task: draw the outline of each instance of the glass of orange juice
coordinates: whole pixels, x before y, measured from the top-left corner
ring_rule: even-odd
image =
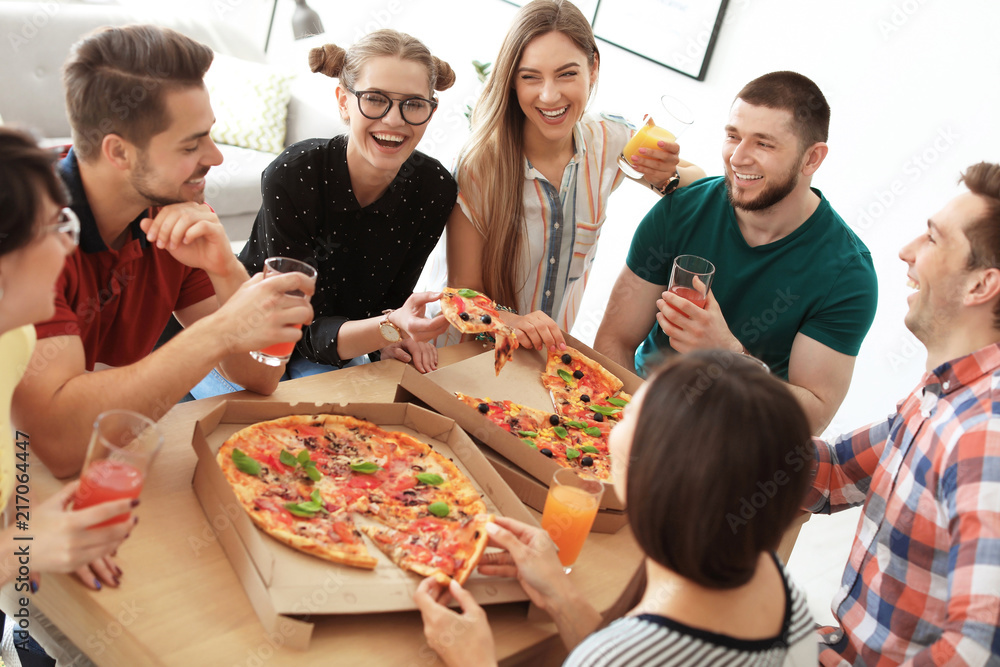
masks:
[[[317,269],[305,262],[287,257],[270,257],[265,260],[263,273],[265,279],[269,276],[274,274],[296,272],[304,274],[314,285],[317,277]],[[257,361],[270,366],[279,366],[283,363],[288,361],[295,346],[295,342],[284,342],[268,346],[259,351],[251,351],[251,356]],[[292,296],[304,297],[308,300],[308,296],[300,290],[294,290],[287,293]],[[297,325],[299,329],[303,325]]]
[[[112,410],[101,413],[96,419],[79,483],[72,502],[73,509],[82,509],[108,501],[139,496],[151,464],[163,443],[163,435],[155,422],[138,413],[126,410]],[[126,521],[130,514],[124,513],[92,527],[96,528]]]
[[[565,468],[556,471],[551,482],[543,511],[541,525],[549,534],[557,546],[560,561],[565,571],[569,573],[579,554],[596,517],[604,486],[596,479],[582,476],[574,470]]]
[[[663,114],[655,124],[652,116],[647,115],[644,124],[638,128],[624,148],[618,159],[619,166],[625,174],[634,179],[640,179],[643,175],[635,169],[630,161],[633,156],[642,156],[638,149],[645,148],[652,150],[659,149],[658,142],[675,143],[684,131],[693,124],[694,120],[692,112],[683,102],[671,96],[664,95],[660,99],[663,110]]]

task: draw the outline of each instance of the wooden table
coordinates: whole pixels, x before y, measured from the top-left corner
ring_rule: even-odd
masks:
[[[261,626],[191,487],[196,458],[190,442],[195,421],[223,400],[224,396],[176,405],[161,421],[166,441],[144,489],[138,513],[140,522],[118,552],[117,561],[124,573],[120,588],[91,592],[69,576],[46,574],[32,602],[96,663],[115,667],[147,665],[210,666],[311,665],[428,665],[441,664],[424,640],[419,612],[313,617],[316,625],[308,652],[284,648],[281,633],[270,634]],[[242,399],[321,402],[392,402],[404,365],[396,361],[384,361],[283,383],[270,398],[244,392],[234,395]],[[571,577],[591,601],[603,612],[617,599],[640,562],[640,552],[627,527],[615,534],[591,534]],[[564,653],[553,624],[526,620],[527,602],[486,606],[496,642],[497,656],[505,664],[559,664]],[[481,345],[468,343],[440,350],[440,365],[453,363],[481,351]],[[55,489],[55,482],[36,465],[31,472],[34,491]]]

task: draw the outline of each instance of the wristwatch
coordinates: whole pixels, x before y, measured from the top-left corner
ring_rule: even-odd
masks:
[[[650,188],[662,195],[666,195],[671,193],[679,187],[680,180],[680,176],[678,172],[674,172],[676,173],[661,186],[657,186],[653,184],[650,184]]]
[[[388,342],[393,343],[402,339],[402,332],[400,328],[389,320],[389,316],[395,309],[388,309],[383,311],[384,319],[379,325],[379,331],[382,337]]]

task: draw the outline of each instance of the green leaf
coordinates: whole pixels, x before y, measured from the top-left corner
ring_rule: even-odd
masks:
[[[302,449],[304,450],[300,451],[296,458],[299,463],[305,465],[311,461],[309,451],[306,449]]]
[[[244,473],[256,476],[260,473],[261,467],[260,463],[237,448],[233,448],[232,459],[237,468]]]
[[[555,426],[552,430],[559,438],[564,439],[568,437],[568,433],[567,429],[561,426]]]
[[[289,512],[295,516],[311,519],[315,517],[316,511],[310,511],[304,508],[302,505],[294,503],[285,503],[284,506]]]
[[[438,517],[446,517],[451,512],[448,504],[441,501],[431,503],[428,507],[428,511]]]
[[[566,424],[569,426],[580,429],[584,429],[588,427],[586,423],[574,420],[566,420]]]
[[[566,456],[568,460],[572,460],[581,456],[580,451],[570,447],[566,447]]]
[[[474,290],[468,289],[460,289],[457,293],[464,298],[473,298],[480,295],[480,293]]]
[[[600,428],[595,426],[596,427],[589,427],[584,429],[584,433],[590,436],[594,437],[598,437],[602,434]]]
[[[591,445],[588,444],[581,447],[582,452],[593,453],[599,453],[599,451],[595,446]]]
[[[367,461],[363,461],[359,462],[353,462],[349,465],[353,471],[365,474],[372,474],[379,470],[379,466],[373,462]]]
[[[518,431],[519,435],[523,437],[534,438],[538,436],[538,433],[534,431]]]
[[[533,448],[537,448],[537,444],[533,441],[529,439],[521,439],[522,442],[528,445]]]
[[[322,473],[313,465],[311,466],[306,466],[305,469],[306,474],[312,481],[317,482],[323,477]]]
[[[575,385],[575,380],[571,373],[570,373],[564,369],[558,369],[557,373],[562,380],[568,384]]]
[[[319,512],[322,508],[322,504],[317,502],[311,501],[306,501],[308,502],[299,503],[298,508],[303,511],[315,513]]]
[[[628,405],[628,401],[618,398],[612,398],[608,397],[607,402],[613,405],[623,408]]]
[[[438,474],[432,473],[418,473],[415,477],[421,483],[433,486],[438,486],[444,482],[444,478]]]
[[[613,407],[597,405],[591,405],[590,409],[606,416],[610,416],[615,414],[621,412],[622,408],[618,407]]]
[[[296,467],[297,463],[296,457],[286,450],[282,450],[279,456],[279,461],[284,465],[292,467]]]

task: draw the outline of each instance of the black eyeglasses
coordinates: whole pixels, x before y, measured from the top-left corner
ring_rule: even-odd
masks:
[[[439,103],[422,97],[411,97],[403,99],[395,100],[380,91],[356,91],[345,86],[348,91],[356,96],[358,100],[359,110],[364,117],[374,120],[380,119],[388,114],[394,103],[398,102],[401,116],[406,123],[416,126],[426,123],[431,117]]]

